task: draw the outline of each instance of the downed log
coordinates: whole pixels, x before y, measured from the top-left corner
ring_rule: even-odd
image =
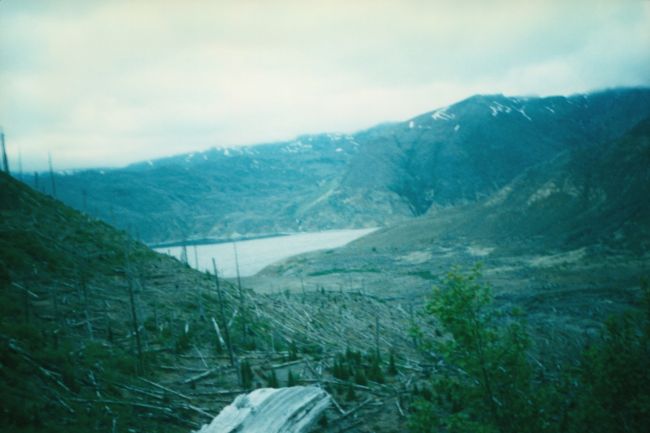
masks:
[[[204,425],[197,433],[279,433],[283,432],[304,433],[318,421],[322,412],[327,408],[330,402],[330,397],[324,390],[313,386],[298,386],[280,389],[266,388],[258,389],[248,394],[239,395],[232,404],[224,408],[216,418],[208,425]]]
[[[219,370],[217,369],[210,369],[199,374],[184,380],[182,383],[186,384],[195,382],[208,376],[212,374],[217,371]]]

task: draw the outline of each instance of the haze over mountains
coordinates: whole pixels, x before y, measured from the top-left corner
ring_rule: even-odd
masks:
[[[553,160],[566,151],[582,152],[585,156],[622,135],[650,115],[650,88],[611,90],[567,97],[508,97],[501,95],[474,96],[450,106],[417,116],[404,122],[383,124],[354,134],[326,134],[302,136],[293,141],[232,148],[221,148],[135,164],[115,170],[88,170],[56,176],[57,196],[66,203],[131,231],[150,243],[207,238],[221,238],[337,228],[382,226],[436,212],[443,208],[476,202],[503,188],[529,168]],[[575,168],[575,165],[554,165],[557,176],[562,177],[562,171]],[[528,181],[518,178],[519,185]]]

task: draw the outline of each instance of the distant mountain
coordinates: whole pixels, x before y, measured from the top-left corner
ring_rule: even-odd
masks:
[[[650,113],[650,89],[616,89],[585,95],[540,98],[506,97],[502,95],[474,96],[453,105],[418,116],[404,122],[385,124],[351,135],[329,134],[302,136],[293,141],[236,148],[222,148],[135,164],[122,169],[82,171],[56,177],[57,195],[66,203],[128,230],[151,243],[189,238],[247,236],[291,231],[386,225],[455,205],[474,202],[502,188],[529,167],[551,160],[566,150],[594,147],[618,137]]]
[[[554,249],[566,250],[595,245],[643,254],[650,249],[650,133],[650,116],[639,123],[621,138],[596,145],[566,151],[551,160],[527,169],[499,191],[481,201],[435,212],[423,218],[399,224],[361,239],[356,246],[407,249],[413,249],[451,239],[464,240],[505,249],[515,246],[525,246],[526,250],[550,251]]]

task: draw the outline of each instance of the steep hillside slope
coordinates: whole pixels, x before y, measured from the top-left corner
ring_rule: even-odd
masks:
[[[384,225],[427,213],[438,208],[475,201],[502,187],[528,167],[552,159],[564,150],[594,145],[617,137],[650,113],[650,89],[619,89],[586,95],[542,98],[511,98],[500,95],[477,96],[406,121],[382,125],[351,135],[327,134],[301,137],[291,142],[252,146],[235,149],[218,149],[137,164],[118,170],[89,170],[56,177],[57,195],[65,202],[125,229],[149,242],[158,242],[188,238],[222,237],[334,228]]]
[[[346,178],[346,185],[363,185],[368,189],[393,191],[408,200],[414,215],[425,214],[429,209],[471,201],[484,197],[511,180],[526,168],[552,158],[560,152],[582,146],[590,146],[619,136],[650,113],[650,92],[641,90],[621,90],[569,97],[533,98],[511,98],[500,95],[475,96],[448,107],[425,114],[390,128],[377,128],[358,135],[357,139],[364,144]],[[377,170],[391,175],[374,175]],[[370,170],[373,176],[365,175]]]
[[[650,204],[646,198],[650,195],[650,118],[646,118],[620,139],[563,153],[552,160],[529,169],[487,199],[469,205],[438,211],[423,219],[398,225],[361,239],[357,244],[372,247],[386,246],[401,247],[431,244],[441,240],[463,239],[486,243],[507,249],[514,243],[523,244],[529,250],[569,249],[592,245],[600,245],[642,253],[650,248]]]
[[[329,427],[320,428],[319,432],[360,431],[360,425],[343,411],[354,409],[374,427],[397,424],[396,391],[375,396],[381,388],[398,386],[397,379],[387,379],[387,385],[371,384],[357,388],[358,398],[341,399],[354,383],[334,378],[330,374],[335,356],[349,348],[360,353],[378,349],[386,354],[392,349],[416,361],[415,348],[403,337],[410,322],[408,314],[370,297],[311,289],[293,297],[283,294],[261,296],[222,281],[220,294],[214,276],[199,273],[169,257],[156,254],[127,235],[67,207],[0,173],[0,431],[5,432],[190,432],[207,422],[238,394],[260,386],[317,383],[327,387],[341,406],[328,409]],[[381,346],[376,346],[367,334],[381,316]],[[379,414],[375,405],[357,408],[359,401],[371,395],[384,410]]]

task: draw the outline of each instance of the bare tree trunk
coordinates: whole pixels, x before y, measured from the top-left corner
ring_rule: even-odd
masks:
[[[130,273],[130,266],[128,254],[128,249],[125,253],[125,271],[127,280],[130,304],[131,310],[133,331],[136,338],[136,346],[138,363],[137,368],[139,374],[142,374],[144,367],[141,339],[139,329],[139,324],[136,309],[132,279]]]
[[[241,282],[239,265],[238,256],[237,246],[236,242],[233,242],[236,270],[238,289],[239,300],[241,313],[242,334],[245,342],[246,343],[248,339],[248,325],[247,321],[249,317],[245,308],[243,292]]]
[[[2,152],[3,164],[3,169],[5,173],[10,174],[8,159],[6,151],[4,132],[0,130],[0,144]]]
[[[52,160],[51,155],[52,154],[48,153],[48,160],[50,176],[52,197],[56,197],[56,190],[54,174]]]
[[[22,152],[19,147],[18,166],[19,174],[19,178],[21,181],[25,181],[22,179],[24,178],[23,173],[22,154]]]
[[[143,371],[144,367],[141,342],[139,330],[139,325],[135,305],[132,282],[130,276],[128,276],[128,286],[130,303],[132,316],[132,320],[133,328],[136,339],[136,345],[138,360],[138,372],[140,375]]]
[[[375,345],[376,359],[378,360],[380,359],[379,338],[379,317],[376,311],[375,316]]]
[[[233,242],[234,254],[235,258],[236,272],[237,279],[238,289],[240,304],[243,305],[243,295],[241,283],[239,264],[238,257],[237,245],[236,242]]]
[[[186,241],[184,238],[183,241],[181,251],[181,262],[185,264],[189,264]]]
[[[220,319],[222,328],[223,328],[231,366],[234,367],[235,363],[228,325],[225,319],[224,302],[219,280],[215,259],[213,257],[212,261],[216,284],[218,296],[218,300],[220,305]]]

